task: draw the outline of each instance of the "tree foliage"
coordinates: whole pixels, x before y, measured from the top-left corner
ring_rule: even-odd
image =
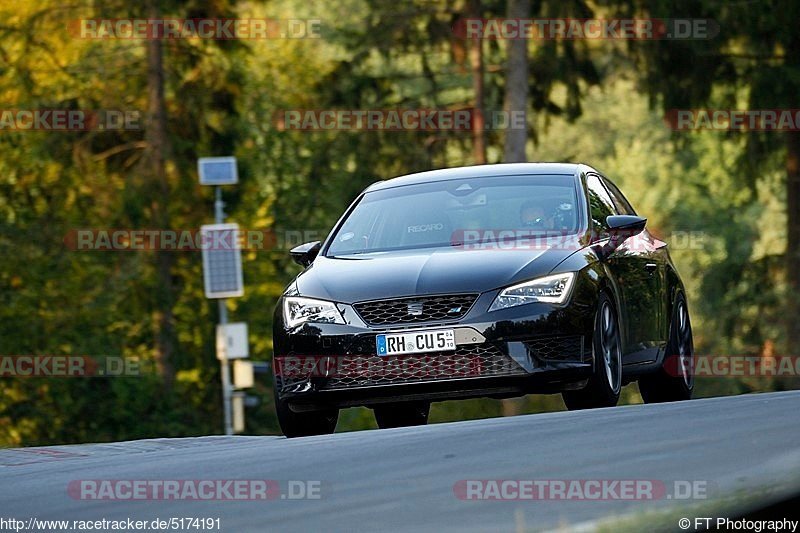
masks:
[[[143,375],[129,378],[0,379],[0,445],[26,445],[207,434],[221,431],[219,372],[213,340],[217,304],[204,299],[199,252],[75,252],[64,245],[64,237],[77,228],[193,229],[212,220],[212,191],[197,185],[197,157],[234,154],[239,160],[240,184],[224,189],[228,215],[242,227],[275,231],[275,248],[244,253],[246,296],[228,302],[232,318],[249,323],[252,358],[271,358],[272,309],[285,284],[299,271],[284,252],[299,234],[322,236],[356,195],[373,181],[420,170],[473,163],[473,134],[467,131],[300,131],[280,128],[275,114],[288,109],[463,109],[475,106],[475,75],[468,58],[469,44],[452,31],[464,16],[499,17],[506,15],[505,1],[409,0],[402,2],[351,0],[317,5],[290,0],[255,2],[173,0],[157,4],[163,18],[227,17],[320,19],[322,38],[238,41],[162,40],[165,142],[152,135],[150,49],[144,41],[77,39],[67,28],[78,18],[145,18],[153,4],[117,0],[101,3],[14,2],[0,1],[0,98],[5,109],[121,109],[141,112],[143,129],[111,131],[0,131],[0,354],[74,354],[139,357]],[[656,231],[667,238],[695,235],[697,248],[675,246],[673,254],[687,283],[699,349],[708,353],[761,353],[770,342],[785,346],[785,331],[777,325],[787,308],[781,259],[787,242],[783,143],[769,134],[742,136],[708,133],[676,139],[662,123],[659,108],[687,106],[702,102],[795,108],[797,72],[777,56],[796,33],[781,33],[782,17],[765,4],[758,7],[762,23],[746,22],[739,3],[601,2],[531,0],[531,17],[584,18],[619,13],[715,18],[723,25],[722,39],[687,43],[644,43],[648,50],[607,42],[558,40],[529,42],[528,110],[532,160],[579,160],[595,165],[619,183]],[[503,109],[507,42],[481,42],[485,111]],[[248,412],[248,433],[277,433],[269,379],[261,375],[253,392],[263,403]],[[500,402],[477,400],[435,405],[432,421],[501,415]],[[776,384],[736,382],[701,384],[700,394],[735,392]],[[559,398],[529,397],[518,404],[523,413],[562,408]],[[485,131],[487,161],[503,159],[504,131]],[[374,427],[368,410],[344,412],[339,429]],[[171,379],[158,361],[167,345]],[[163,165],[152,169],[155,148],[163,149]],[[627,389],[624,401],[638,401],[634,389]]]

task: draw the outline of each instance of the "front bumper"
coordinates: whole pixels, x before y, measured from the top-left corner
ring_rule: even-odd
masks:
[[[367,326],[351,305],[337,304],[347,324],[304,324],[289,331],[283,327],[279,303],[275,318],[273,367],[278,398],[297,410],[344,407],[402,401],[432,401],[478,397],[512,397],[534,392],[549,393],[580,386],[592,371],[591,343],[594,305],[575,294],[569,306],[540,303],[529,304],[488,313],[488,308],[496,294],[487,293],[480,295],[466,316],[459,320],[381,327]],[[376,334],[444,328],[455,330],[456,350],[448,352],[380,357],[376,354]]]

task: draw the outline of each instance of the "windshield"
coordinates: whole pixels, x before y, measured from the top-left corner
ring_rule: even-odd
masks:
[[[486,241],[488,237],[506,230],[514,230],[523,235],[562,235],[575,233],[578,228],[578,208],[575,182],[571,176],[537,176],[469,178],[406,186],[370,192],[365,195],[333,237],[326,254],[332,256],[409,249],[450,246],[474,239]]]

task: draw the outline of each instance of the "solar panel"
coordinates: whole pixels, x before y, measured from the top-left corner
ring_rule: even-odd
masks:
[[[198,159],[198,172],[200,179],[200,184],[205,185],[226,185],[238,183],[238,176],[236,158],[231,156],[226,157],[204,157]]]
[[[239,297],[244,294],[242,272],[240,243],[236,237],[239,230],[238,223],[203,225],[200,230],[202,247],[202,254],[205,294],[207,298],[218,298]]]

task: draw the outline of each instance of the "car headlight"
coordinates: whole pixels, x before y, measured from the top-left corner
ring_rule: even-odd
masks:
[[[497,296],[488,310],[492,311],[534,302],[562,303],[567,299],[574,280],[574,272],[569,272],[561,274],[553,275],[535,279],[505,288]]]
[[[334,323],[345,324],[344,320],[333,302],[302,297],[284,297],[283,304],[283,317],[286,328],[291,328],[306,322],[313,322]]]

